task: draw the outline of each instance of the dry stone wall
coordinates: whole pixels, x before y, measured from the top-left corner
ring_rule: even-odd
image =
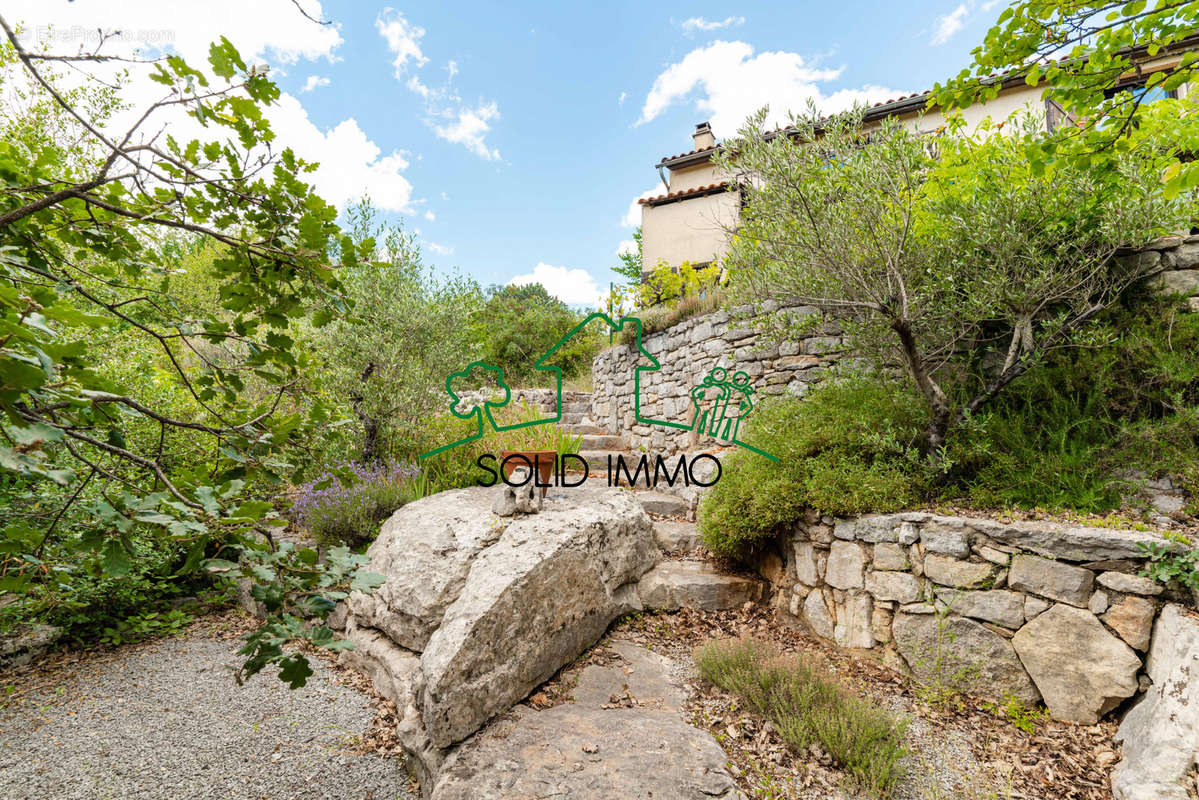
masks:
[[[822,324],[802,339],[773,345],[758,333],[757,323],[783,313],[798,317],[820,313],[812,306],[779,306],[767,303],[755,311],[749,306],[693,318],[643,338],[644,348],[661,363],[661,370],[643,373],[642,416],[690,424],[694,414],[691,392],[714,367],[746,371],[756,399],[788,393],[800,397],[835,364],[845,359],[844,342],[836,325]],[[634,368],[652,364],[631,345],[617,345],[598,354],[593,361],[594,391],[590,402],[593,421],[612,435],[620,435],[631,448],[669,453],[705,445],[695,433],[636,423],[634,411]],[[1150,281],[1162,291],[1186,295],[1189,311],[1199,313],[1199,235],[1164,237],[1145,249],[1124,257],[1141,261],[1139,266],[1157,272]]]
[[[685,320],[669,329],[643,336],[643,348],[661,363],[660,370],[642,373],[641,412],[643,417],[690,424],[696,414],[691,393],[715,367],[724,367],[730,379],[736,371],[745,371],[753,391],[752,400],[786,393],[801,397],[824,370],[839,361],[845,343],[834,325],[817,326],[808,337],[775,345],[767,342],[755,326],[767,315],[787,314],[797,318],[820,313],[814,307],[765,304],[754,315],[748,306]],[[624,436],[629,447],[668,454],[705,445],[704,438],[693,432],[637,423],[634,412],[635,368],[653,365],[634,345],[617,345],[598,354],[593,362],[592,419],[610,434]]]
[[[1162,586],[1137,574],[1143,566],[1142,543],[1170,544],[1155,533],[1039,522],[1009,522],[905,512],[841,520],[809,514],[788,539],[781,560],[777,554],[764,559],[762,573],[776,585],[776,601],[818,635],[846,648],[875,649],[928,685],[1030,704],[1042,699],[1055,719],[1091,724],[1140,691],[1151,633],[1162,604],[1171,599]]]

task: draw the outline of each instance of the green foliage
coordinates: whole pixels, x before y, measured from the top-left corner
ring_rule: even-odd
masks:
[[[789,529],[809,507],[831,515],[853,515],[873,511],[892,511],[920,501],[925,476],[916,446],[925,419],[915,396],[901,384],[866,376],[850,376],[818,385],[806,398],[764,402],[755,412],[745,441],[778,457],[778,464],[740,450],[724,459],[721,479],[703,499],[699,521],[705,544],[716,554],[733,558]]]
[[[717,291],[724,283],[720,270],[714,266],[696,268],[688,262],[683,262],[677,269],[664,262],[659,262],[651,272],[639,283],[630,287],[631,296],[636,307],[640,309],[647,309],[659,306],[673,307],[686,298],[711,294]]]
[[[532,385],[544,380],[547,374],[533,370],[537,362],[584,318],[585,314],[571,310],[565,303],[549,294],[540,283],[524,285],[493,286],[489,289],[487,299],[470,320],[482,348],[482,359],[489,364],[503,368],[506,379],[515,386]],[[577,334],[554,354],[551,365],[561,367],[564,378],[570,378],[590,369],[592,359],[602,345],[599,330],[585,329]]]
[[[444,381],[449,374],[476,359],[480,349],[468,323],[482,296],[475,282],[462,278],[438,279],[424,263],[416,239],[397,225],[381,225],[368,199],[349,210],[350,238],[357,246],[380,254],[378,261],[360,261],[341,270],[340,279],[354,310],[351,318],[337,320],[311,334],[312,347],[323,365],[320,383],[313,387],[351,423],[325,431],[323,450],[334,453],[328,460],[336,462],[350,445],[357,443],[362,463],[371,463],[396,452],[397,446],[428,417],[445,407]]]
[[[135,615],[119,621],[112,627],[105,627],[99,639],[100,643],[115,646],[145,639],[176,635],[184,631],[195,617],[179,609],[172,609],[164,612],[153,611]]]
[[[8,29],[0,60],[7,101],[0,109],[0,181],[0,372],[0,500],[6,511],[0,546],[4,618],[28,614],[78,627],[125,615],[193,581],[210,555],[246,556],[246,568],[262,567],[271,529],[283,523],[267,498],[294,475],[316,432],[330,422],[325,404],[296,396],[310,374],[309,354],[298,342],[298,331],[319,329],[348,310],[337,279],[373,254],[370,247],[341,233],[334,209],[303,180],[315,167],[276,145],[263,108],[279,98],[279,89],[258,68],[248,67],[227,39],[214,43],[203,71],[174,56],[143,65],[166,99],[137,110],[123,104],[127,75],[114,85],[60,80],[52,61],[19,60],[20,40]],[[204,126],[205,140],[158,136],[165,113],[186,112]],[[303,569],[323,591],[353,580],[352,569],[313,563]],[[304,586],[264,568],[246,574],[273,598]],[[136,121],[128,131],[113,125],[120,118]]]
[[[1128,133],[1144,123],[1151,112],[1144,91],[1117,90],[1131,74],[1142,74],[1136,60],[1163,56],[1174,49],[1181,57],[1148,70],[1145,85],[1150,93],[1172,92],[1199,77],[1199,53],[1176,46],[1199,29],[1199,4],[1192,2],[1077,2],[1073,0],[1019,0],[1005,9],[973,53],[973,63],[947,84],[934,86],[934,102],[949,109],[961,108],[996,97],[1002,84],[990,76],[1003,72],[1005,78],[1023,78],[1028,85],[1045,87],[1041,97],[1069,113],[1069,124],[1060,125],[1051,137],[1032,143],[1027,153],[1038,170],[1065,158],[1088,166],[1129,148]],[[1169,195],[1199,187],[1199,163],[1179,156],[1194,151],[1195,127],[1192,121],[1178,130],[1169,159],[1161,168]]]
[[[1038,724],[1046,722],[1050,719],[1048,710],[1044,708],[1025,706],[1018,698],[1009,695],[1002,703],[983,703],[981,707],[999,717],[1008,719],[1015,728],[1031,736],[1036,734]]]
[[[1116,509],[1135,487],[1122,475],[1139,470],[1153,477],[1169,474],[1178,477],[1193,495],[1199,485],[1199,364],[1192,356],[1199,348],[1199,314],[1178,314],[1175,302],[1148,294],[1134,298],[1096,321],[1096,347],[1056,351],[952,437],[947,450],[948,476],[940,491],[944,497],[963,496],[975,507],[1038,507],[1095,513]]]
[[[1147,261],[1115,258],[1120,247],[1135,246],[1187,224],[1193,209],[1186,201],[1165,199],[1158,177],[1166,143],[1158,130],[1128,137],[1143,144],[1091,169],[1071,160],[1040,171],[1027,158],[1029,148],[1043,139],[1043,124],[1031,116],[1000,132],[982,126],[974,136],[955,135],[938,140],[935,158],[929,140],[892,119],[866,134],[859,111],[826,120],[813,113],[792,119],[793,134],[765,138],[759,112],[718,157],[721,168],[755,173],[761,182],[747,188],[748,200],[730,256],[735,294],[747,300],[772,299],[815,306],[837,320],[860,353],[877,364],[902,364],[924,399],[930,418],[922,448],[933,462],[941,458],[947,433],[985,406],[1053,349],[1095,344],[1094,318],[1151,269]],[[991,349],[998,358],[989,371],[965,369],[961,361]]]
[[[477,485],[480,478],[486,474],[475,463],[483,454],[492,454],[498,458],[501,451],[522,451],[555,450],[559,455],[579,452],[581,436],[568,434],[557,424],[547,423],[504,431],[485,430],[483,437],[422,460],[420,464],[422,475],[428,482],[426,493]],[[463,439],[474,430],[474,420],[461,420],[451,415],[440,415],[431,419],[406,446],[405,451],[413,453],[414,457],[446,443]],[[539,410],[521,402],[503,419],[507,425],[546,418]]]
[[[906,724],[878,706],[873,700],[855,696],[830,676],[824,675],[800,657],[783,655],[767,644],[748,639],[709,642],[696,650],[695,661],[702,678],[739,696],[751,710],[769,719],[794,752],[803,754],[812,744],[819,744],[860,787],[874,797],[890,798],[906,774],[900,761],[908,754],[903,744]]]
[[[1178,541],[1171,546],[1154,543],[1140,543],[1140,549],[1147,560],[1146,567],[1140,574],[1164,585],[1185,588],[1199,592],[1199,549],[1194,549],[1191,542],[1185,540],[1183,548],[1178,548]]]
[[[634,248],[629,251],[618,253],[619,264],[612,269],[627,281],[631,285],[635,285],[641,282],[643,271],[643,234],[642,229],[639,225],[633,233]]]

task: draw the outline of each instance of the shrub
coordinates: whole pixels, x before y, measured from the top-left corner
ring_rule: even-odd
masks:
[[[788,529],[810,507],[835,516],[894,510],[921,500],[924,468],[916,448],[924,420],[917,397],[902,384],[864,376],[848,376],[821,384],[804,399],[783,399],[763,403],[752,416],[746,441],[780,459],[775,463],[747,451],[738,451],[725,459],[722,477],[703,501],[699,524],[706,544],[716,554],[732,558]]]
[[[691,317],[700,316],[715,312],[722,304],[725,298],[725,293],[717,288],[703,295],[690,295],[682,298],[672,305],[655,306],[633,313],[641,322],[641,331],[643,336],[670,328]],[[629,326],[624,326],[618,335],[618,340],[621,344],[636,345],[636,332]]]
[[[771,720],[779,734],[793,750],[800,754],[817,743],[864,789],[880,799],[890,796],[906,773],[899,761],[907,754],[903,744],[906,725],[868,699],[853,696],[832,677],[823,675],[802,658],[782,655],[765,643],[745,639],[708,642],[697,650],[695,659],[700,675],[708,681],[739,696],[751,710]]]
[[[419,496],[418,470],[409,464],[390,462],[368,467],[354,463],[326,472],[300,487],[298,497],[291,509],[292,518],[319,542],[326,545],[343,543],[358,547],[377,536],[379,524],[408,501]]]

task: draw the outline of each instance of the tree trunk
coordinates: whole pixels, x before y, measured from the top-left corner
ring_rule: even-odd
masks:
[[[944,444],[953,417],[949,402],[941,388],[930,375],[920,355],[910,324],[906,319],[892,319],[890,326],[896,333],[900,341],[902,350],[910,372],[928,405],[930,413],[930,419],[924,433],[925,445],[924,450],[926,458],[933,464],[939,463],[941,456],[940,451]]]
[[[364,409],[364,397],[360,391],[354,390],[348,395],[353,409],[363,426],[363,442],[359,459],[361,463],[368,465],[379,461],[379,421]],[[364,384],[373,373],[376,367],[375,362],[369,362],[362,373],[360,379]]]

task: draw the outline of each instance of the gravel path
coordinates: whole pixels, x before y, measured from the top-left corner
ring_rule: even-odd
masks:
[[[332,682],[318,659],[310,659],[316,673],[305,688],[293,691],[265,672],[239,688],[224,665],[235,663],[237,642],[193,638],[164,640],[127,649],[117,657],[83,665],[70,677],[0,711],[0,796],[6,800],[54,798],[58,800],[101,799],[189,800],[196,798],[295,800],[411,800],[402,763],[391,757],[353,752],[352,743],[365,732],[374,714],[368,697]]]

